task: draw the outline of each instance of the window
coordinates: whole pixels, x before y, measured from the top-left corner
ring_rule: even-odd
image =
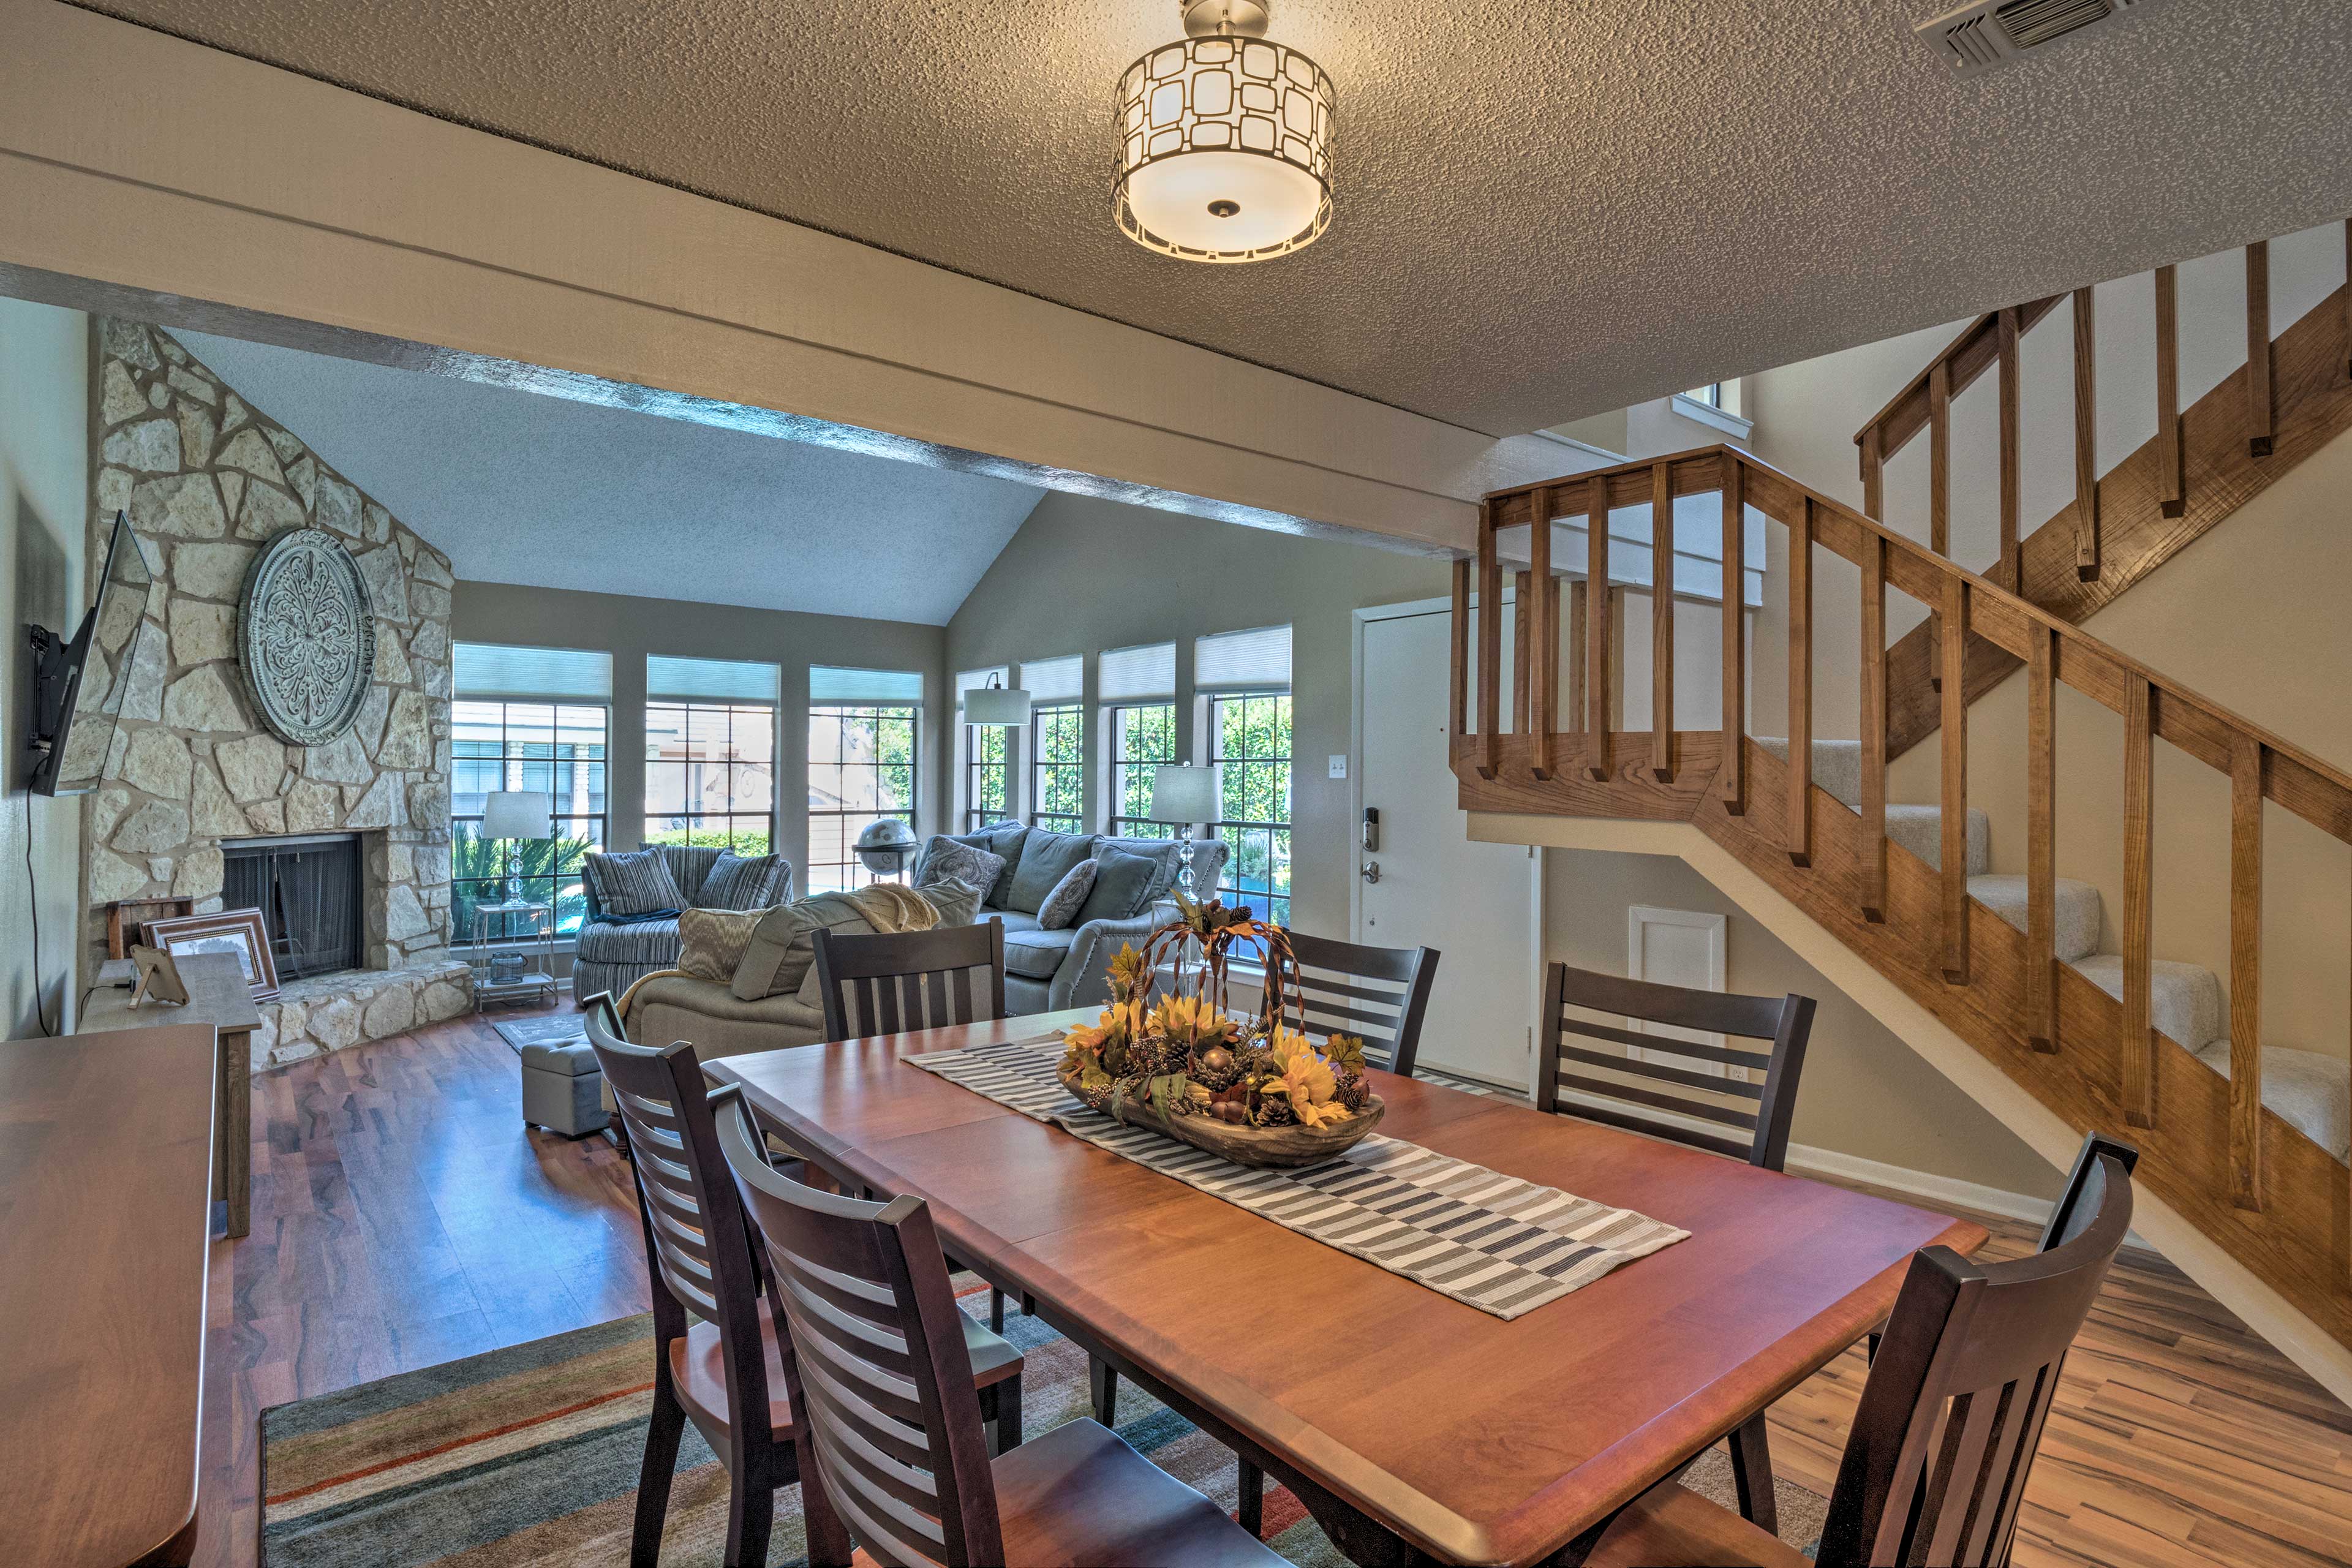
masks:
[[[1717,382],[1685,391],[1683,395],[1707,406],[1722,408],[1723,384]]]
[[[525,900],[554,905],[556,928],[562,932],[576,932],[586,912],[580,871],[586,852],[607,842],[606,783],[609,709],[604,706],[458,700],[452,706],[452,828],[453,936],[461,942],[472,938],[475,905],[505,901],[507,879],[511,875]],[[551,833],[546,840],[489,841],[478,836],[486,795],[501,790],[548,795],[551,807]]]
[[[772,664],[651,656],[647,660],[644,844],[727,847],[744,855],[767,855],[773,842],[775,722],[781,671]]]
[[[1210,761],[1220,769],[1221,811],[1213,831],[1230,847],[1217,893],[1228,904],[1247,905],[1270,921],[1286,927],[1291,920],[1291,763],[1290,627],[1281,626],[1202,637],[1195,647],[1195,684],[1208,702]]]
[[[607,843],[607,779],[611,661],[601,652],[460,643],[455,647],[452,717],[452,937],[461,942],[472,935],[475,907],[505,900],[507,876],[513,875],[524,899],[552,904],[559,931],[576,932],[585,914],[580,867],[588,850]],[[545,840],[489,841],[478,834],[487,795],[501,790],[544,794],[551,803],[551,831]]]
[[[1011,809],[1010,789],[1009,730],[1005,726],[961,724],[962,782],[962,827],[967,832],[1009,816]],[[958,676],[958,710],[961,710],[963,692],[987,687],[992,679],[1007,674],[1003,666],[992,669],[964,672]]]
[[[813,667],[808,738],[808,891],[841,891],[881,879],[857,858],[854,846],[860,832],[876,821],[893,816],[913,829],[917,819],[917,735],[922,691],[921,674]]]
[[[1098,661],[1098,685],[1109,755],[1109,831],[1116,836],[1160,838],[1175,837],[1179,826],[1150,817],[1153,781],[1159,766],[1176,763],[1175,646],[1170,643],[1104,651]]]
[[[1085,712],[1083,705],[1083,658],[1077,655],[1021,665],[1021,686],[1032,692],[1033,707],[1029,741],[1031,780],[1029,821],[1035,826],[1070,834],[1085,831]]]

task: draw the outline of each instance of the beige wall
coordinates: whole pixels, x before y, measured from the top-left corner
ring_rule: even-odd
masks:
[[[2053,1168],[1692,868],[1677,858],[1551,847],[1545,852],[1546,959],[1622,975],[1628,965],[1627,909],[1642,904],[1727,916],[1727,987],[1733,992],[1769,995],[1798,992],[1819,1002],[1792,1126],[1793,1143],[2034,1197],[2054,1196],[2060,1179]]]
[[[5,606],[9,655],[0,693],[0,746],[6,755],[5,800],[0,800],[0,1001],[9,1038],[37,1035],[46,1027],[70,1033],[76,999],[72,985],[80,835],[79,802],[29,797],[25,747],[31,658],[21,628],[27,621],[69,636],[80,618],[89,484],[89,325],[81,313],[0,298],[0,606]],[[28,879],[37,883],[39,905],[33,906]],[[41,963],[37,975],[32,950],[37,940]]]
[[[1346,937],[1351,861],[1350,784],[1328,776],[1328,755],[1351,752],[1351,611],[1362,606],[1437,596],[1450,592],[1449,570],[1441,563],[1363,547],[1301,540],[1066,494],[1047,495],[950,620],[946,638],[950,671],[1172,640],[1177,643],[1180,697],[1190,697],[1192,641],[1202,634],[1288,623],[1294,627],[1293,919],[1300,930]],[[1097,716],[1088,703],[1088,821],[1098,828],[1108,813]],[[1095,689],[1095,661],[1087,659],[1087,689]]]
[[[608,650],[613,655],[614,702],[607,784],[608,841],[614,847],[635,848],[641,840],[644,811],[644,717],[646,657],[654,655],[776,662],[782,670],[776,752],[777,849],[794,865],[796,889],[806,889],[807,826],[805,811],[808,670],[811,664],[920,671],[925,678],[925,705],[919,730],[919,833],[935,832],[945,819],[940,792],[945,785],[944,628],[916,624],[461,581],[455,593],[454,636],[463,641]]]

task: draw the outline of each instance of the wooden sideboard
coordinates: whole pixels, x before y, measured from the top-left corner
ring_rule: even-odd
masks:
[[[77,1031],[81,1036],[183,1024],[208,1026],[214,1037],[206,1045],[216,1079],[213,1097],[215,1134],[212,1197],[226,1207],[225,1234],[233,1238],[247,1236],[249,1226],[250,1163],[250,1039],[262,1022],[237,958],[222,952],[182,956],[176,965],[190,999],[184,1004],[149,1003],[133,1007],[131,990],[108,987],[94,992],[82,1011]]]
[[[181,1023],[0,1045],[0,1352],[8,1393],[0,1401],[0,1563],[76,1568],[184,1563],[194,1546],[216,1088],[215,1030],[206,1023]]]

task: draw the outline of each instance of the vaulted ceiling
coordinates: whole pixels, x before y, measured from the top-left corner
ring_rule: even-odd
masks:
[[[2352,119],[2340,111],[2352,41],[2343,0],[2146,0],[2127,17],[1979,79],[1954,79],[1908,32],[1948,0],[1276,0],[1274,34],[1327,67],[1339,89],[1335,227],[1304,253],[1248,268],[1206,268],[1152,255],[1118,236],[1109,217],[1111,88],[1127,62],[1179,33],[1175,1],[746,0],[433,0],[354,6],[341,0],[100,0],[93,8],[460,121],[811,226],[1494,435],[1516,433],[2325,220],[2352,208]]]

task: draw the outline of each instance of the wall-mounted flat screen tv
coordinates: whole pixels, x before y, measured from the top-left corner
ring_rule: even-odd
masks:
[[[130,687],[141,669],[140,652],[144,638],[155,634],[144,616],[153,576],[141,543],[120,510],[115,520],[96,602],[69,640],[36,625],[29,627],[35,664],[35,689],[28,743],[31,758],[30,789],[44,795],[74,795],[97,789],[109,774],[118,722]]]

